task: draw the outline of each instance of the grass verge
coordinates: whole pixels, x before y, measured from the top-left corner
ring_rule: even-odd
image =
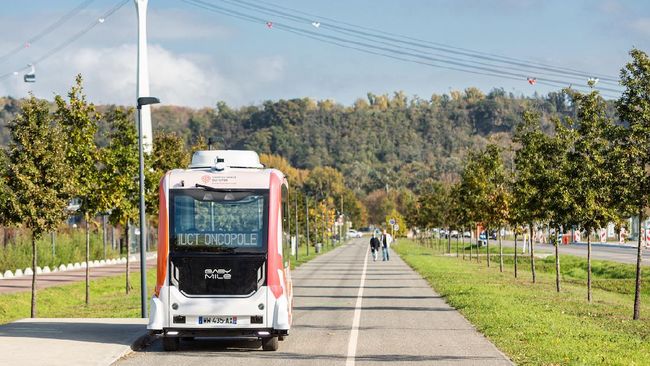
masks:
[[[404,240],[393,247],[407,263],[422,275],[432,286],[441,295],[516,363],[524,365],[593,365],[597,364],[616,365],[650,365],[650,310],[648,293],[643,293],[641,314],[646,316],[640,321],[631,321],[633,297],[626,291],[615,291],[598,288],[594,290],[594,301],[591,305],[586,302],[586,288],[582,283],[564,282],[561,294],[555,291],[554,274],[546,270],[543,264],[538,272],[538,283],[532,285],[529,264],[521,262],[519,279],[514,279],[511,261],[506,263],[506,271],[500,274],[497,263],[491,268],[485,268],[485,259],[479,264],[452,257],[439,255],[410,241]],[[581,266],[582,259],[574,257],[565,261],[568,268],[572,260],[576,266]]]
[[[133,288],[127,296],[125,292],[125,275],[115,276],[92,280],[90,287],[90,305],[85,305],[85,282],[77,282],[65,285],[42,289],[37,292],[37,317],[49,318],[134,318],[140,316],[140,271],[134,271],[130,277]],[[0,325],[22,318],[29,318],[30,312],[31,292],[20,292],[18,293],[0,295]],[[147,273],[147,281],[148,293],[153,293],[156,279],[156,269],[150,269]]]

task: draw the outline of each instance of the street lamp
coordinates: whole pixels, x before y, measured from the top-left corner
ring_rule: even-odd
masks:
[[[134,0],[138,19],[138,36],[137,59],[137,74],[136,97],[142,97],[149,96],[149,80],[148,61],[147,38],[147,12],[148,0]],[[152,147],[152,137],[151,112],[149,107],[144,107],[140,115],[141,126],[144,132],[144,151],[150,154]]]
[[[146,230],[145,211],[145,193],[144,170],[143,137],[142,106],[160,103],[159,99],[155,97],[137,97],[138,123],[138,134],[139,160],[140,208],[139,216],[140,218],[140,236],[139,240],[140,248],[141,291],[141,317],[146,319],[147,315],[146,301],[147,299],[146,274],[146,238],[147,234]]]

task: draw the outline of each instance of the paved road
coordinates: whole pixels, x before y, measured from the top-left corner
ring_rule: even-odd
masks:
[[[74,282],[85,281],[85,267],[84,269],[72,270],[37,275],[37,288],[41,289],[49,287],[58,286]],[[4,279],[0,279],[0,294],[18,292],[31,291],[31,287],[32,275],[14,278]],[[104,277],[115,276],[123,274],[125,270],[125,264],[116,264],[90,268],[90,278],[93,279]],[[130,268],[133,273],[140,273],[140,261],[130,261]],[[147,259],[147,268],[156,268],[156,258]]]
[[[637,248],[629,246],[621,247],[598,245],[592,245],[592,259],[608,260],[625,263],[636,264]],[[570,244],[560,246],[560,254],[570,254],[587,258],[587,244]],[[554,246],[546,244],[535,244],[535,251],[541,253],[554,253]],[[650,251],[644,248],[642,256],[642,265],[650,265]],[[504,246],[514,247],[514,241],[503,241]],[[498,245],[498,241],[491,241],[490,245]],[[520,249],[522,244],[520,240],[518,246]]]
[[[428,285],[423,279],[394,254],[390,262],[373,262],[367,252],[367,239],[363,238],[338,248],[302,266],[293,272],[295,297],[294,308],[294,322],[291,334],[281,345],[278,352],[262,352],[257,341],[218,341],[210,339],[199,339],[192,342],[182,342],[179,352],[167,353],[162,350],[161,342],[157,341],[144,351],[136,352],[116,365],[283,365],[377,365],[381,364],[400,365],[449,364],[472,365],[511,365],[510,361],[468,323],[457,311],[450,307]],[[364,271],[364,258],[367,267]]]

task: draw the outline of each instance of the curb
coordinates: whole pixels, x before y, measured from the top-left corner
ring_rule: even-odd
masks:
[[[626,249],[637,249],[637,246],[628,245],[624,244],[623,245],[619,244],[604,243],[600,242],[596,242],[596,243],[592,242],[591,244],[592,246],[603,247],[619,248]],[[588,246],[586,242],[573,242],[568,245]]]
[[[120,360],[124,359],[136,352],[144,349],[153,343],[158,338],[157,335],[149,331],[146,332],[146,333],[138,337],[130,346],[126,347],[124,351],[119,355],[114,358],[109,364],[113,365]]]
[[[101,267],[111,265],[122,264],[126,263],[126,257],[120,257],[106,260],[97,260],[89,261],[87,265],[86,262],[76,263],[62,264],[58,267],[54,267],[50,270],[47,266],[42,269],[38,266],[36,273],[41,274],[53,273],[81,269],[87,266],[91,268],[96,267]],[[11,279],[26,276],[30,276],[33,274],[33,270],[29,267],[24,270],[22,269],[16,269],[15,271],[7,270],[4,272],[0,272],[0,281],[3,279]],[[147,260],[158,257],[156,252],[151,252],[146,255]],[[129,257],[130,261],[139,262],[139,255],[133,255]],[[43,270],[47,267],[47,271]]]

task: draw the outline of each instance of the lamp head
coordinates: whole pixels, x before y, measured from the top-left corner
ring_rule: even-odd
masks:
[[[142,106],[147,105],[156,104],[160,103],[160,100],[156,97],[140,97],[138,98],[137,99],[137,108],[140,109],[141,109]]]

